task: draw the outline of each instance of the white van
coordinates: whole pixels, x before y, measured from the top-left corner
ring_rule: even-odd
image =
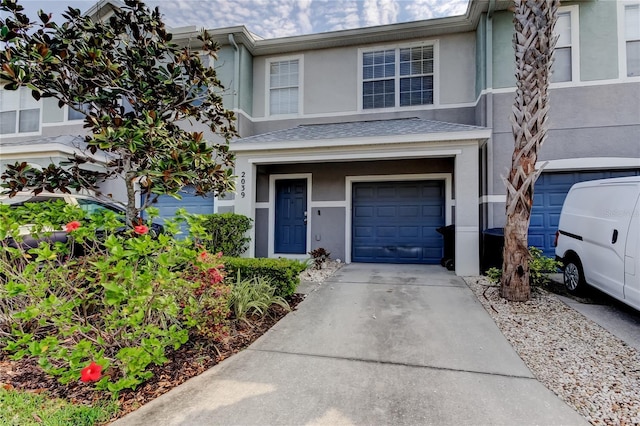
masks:
[[[564,264],[564,283],[570,293],[578,293],[588,284],[635,308],[640,311],[640,176],[597,180],[578,183],[572,186],[564,202],[559,222],[559,227],[556,237],[556,258]]]

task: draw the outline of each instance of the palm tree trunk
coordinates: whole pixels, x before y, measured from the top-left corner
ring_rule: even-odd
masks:
[[[513,41],[516,59],[516,73],[517,85],[515,101],[513,106],[511,120],[515,144],[509,177],[505,181],[507,188],[506,216],[503,272],[501,282],[501,296],[512,301],[527,301],[530,297],[528,237],[528,230],[533,197],[534,184],[540,172],[535,167],[539,149],[546,138],[549,103],[548,91],[554,49],[557,37],[553,35],[560,0],[514,0],[514,18],[515,32]]]

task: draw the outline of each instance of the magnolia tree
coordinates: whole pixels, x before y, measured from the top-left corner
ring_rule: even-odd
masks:
[[[84,189],[99,192],[99,185],[108,180],[118,179],[124,182],[127,194],[126,211],[128,225],[134,226],[140,213],[164,193],[179,198],[179,192],[185,185],[193,185],[196,195],[233,191],[233,158],[228,149],[228,141],[236,134],[233,113],[223,108],[221,96],[224,90],[213,68],[204,66],[199,55],[215,56],[218,46],[204,30],[197,38],[197,50],[172,42],[172,34],[167,32],[158,9],[151,10],[138,0],[125,0],[124,6],[105,19],[95,20],[72,8],[67,9],[62,23],[53,22],[50,15],[40,10],[36,23],[26,16],[17,0],[2,0],[0,7],[7,17],[0,20],[1,61],[0,82],[7,91],[27,86],[36,100],[49,97],[57,99],[60,107],[65,105],[85,115],[86,148],[67,162],[37,170],[22,162],[9,166],[2,175],[3,186],[10,196],[27,189],[37,194],[45,190],[67,192]],[[193,131],[193,124],[205,125],[215,135],[216,143],[206,140],[203,131]],[[94,156],[100,150],[107,158],[105,165],[97,164]],[[136,208],[136,198],[146,200]]]

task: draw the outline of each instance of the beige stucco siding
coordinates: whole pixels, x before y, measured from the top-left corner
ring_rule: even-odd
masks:
[[[475,77],[476,73],[475,58],[475,33],[464,33],[441,37],[439,44],[439,78],[440,100],[441,105],[475,102]]]
[[[317,114],[355,111],[357,107],[358,65],[358,54],[356,48],[323,50],[306,53],[304,57],[305,75],[304,100],[304,114]]]
[[[267,85],[267,65],[269,61],[300,57],[302,65],[301,83],[303,90],[301,116],[359,112],[358,89],[360,82],[359,57],[361,53],[360,49],[386,49],[414,45],[423,41],[436,43],[437,47],[435,83],[437,92],[435,99],[442,105],[469,103],[475,102],[475,63],[476,47],[475,34],[471,32],[447,35],[436,38],[408,40],[400,44],[368,45],[317,50],[299,54],[294,53],[283,56],[267,56],[254,58],[253,117],[262,118],[267,115],[268,90]],[[409,110],[410,108],[396,107],[395,111]]]

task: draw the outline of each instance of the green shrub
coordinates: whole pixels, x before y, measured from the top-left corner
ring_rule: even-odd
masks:
[[[540,286],[547,285],[550,281],[549,274],[554,273],[562,266],[560,262],[557,261],[553,258],[544,256],[543,251],[533,246],[529,247],[530,256],[529,265],[529,270],[530,286]],[[490,281],[495,284],[499,284],[502,276],[502,269],[493,267],[488,269],[485,274]]]
[[[495,284],[499,284],[501,280],[502,274],[502,268],[492,267],[485,272],[485,274],[491,283]]]
[[[229,337],[229,318],[231,314],[229,307],[229,302],[231,295],[231,286],[225,278],[224,266],[220,261],[220,256],[209,254],[204,250],[199,256],[202,265],[191,265],[181,273],[181,277],[191,283],[195,284],[193,291],[189,290],[183,293],[188,299],[179,301],[182,307],[195,307],[194,311],[188,311],[189,325],[193,326],[195,333],[215,341],[220,342]]]
[[[222,252],[225,256],[234,257],[240,257],[247,249],[251,240],[246,234],[251,228],[252,224],[252,219],[242,215],[232,213],[212,214],[191,214],[181,211],[180,213],[188,223],[191,237],[200,244],[207,250],[212,253]]]
[[[228,302],[229,288],[223,285],[220,258],[197,252],[189,240],[177,240],[165,233],[153,238],[144,226],[126,230],[115,212],[101,212],[88,217],[78,208],[57,203],[36,203],[14,208],[0,207],[0,271],[0,349],[12,354],[14,359],[33,358],[48,373],[67,383],[80,379],[96,382],[97,389],[107,390],[115,395],[123,389],[136,387],[153,375],[149,368],[166,362],[165,351],[170,347],[177,349],[188,340],[190,331],[203,333],[214,338],[223,338],[229,313]],[[20,241],[19,227],[26,222],[33,223],[45,233],[66,228],[69,237],[67,243],[42,241],[35,249],[10,247],[11,238]],[[80,247],[85,255],[68,259],[72,246]],[[174,230],[178,225],[169,223],[167,227]]]
[[[254,277],[250,279],[241,279],[240,273],[238,273],[236,282],[233,284],[229,301],[229,305],[236,318],[245,321],[248,314],[255,314],[264,315],[272,305],[276,304],[290,311],[289,305],[285,299],[275,294],[275,287],[271,284],[269,279],[264,277]]]
[[[239,258],[223,257],[223,262],[230,277],[239,274],[246,279],[251,279],[255,277],[263,277],[268,279],[275,288],[275,295],[285,297],[294,294],[300,282],[299,274],[307,268],[306,264],[300,261],[281,258],[276,259],[270,258]]]

